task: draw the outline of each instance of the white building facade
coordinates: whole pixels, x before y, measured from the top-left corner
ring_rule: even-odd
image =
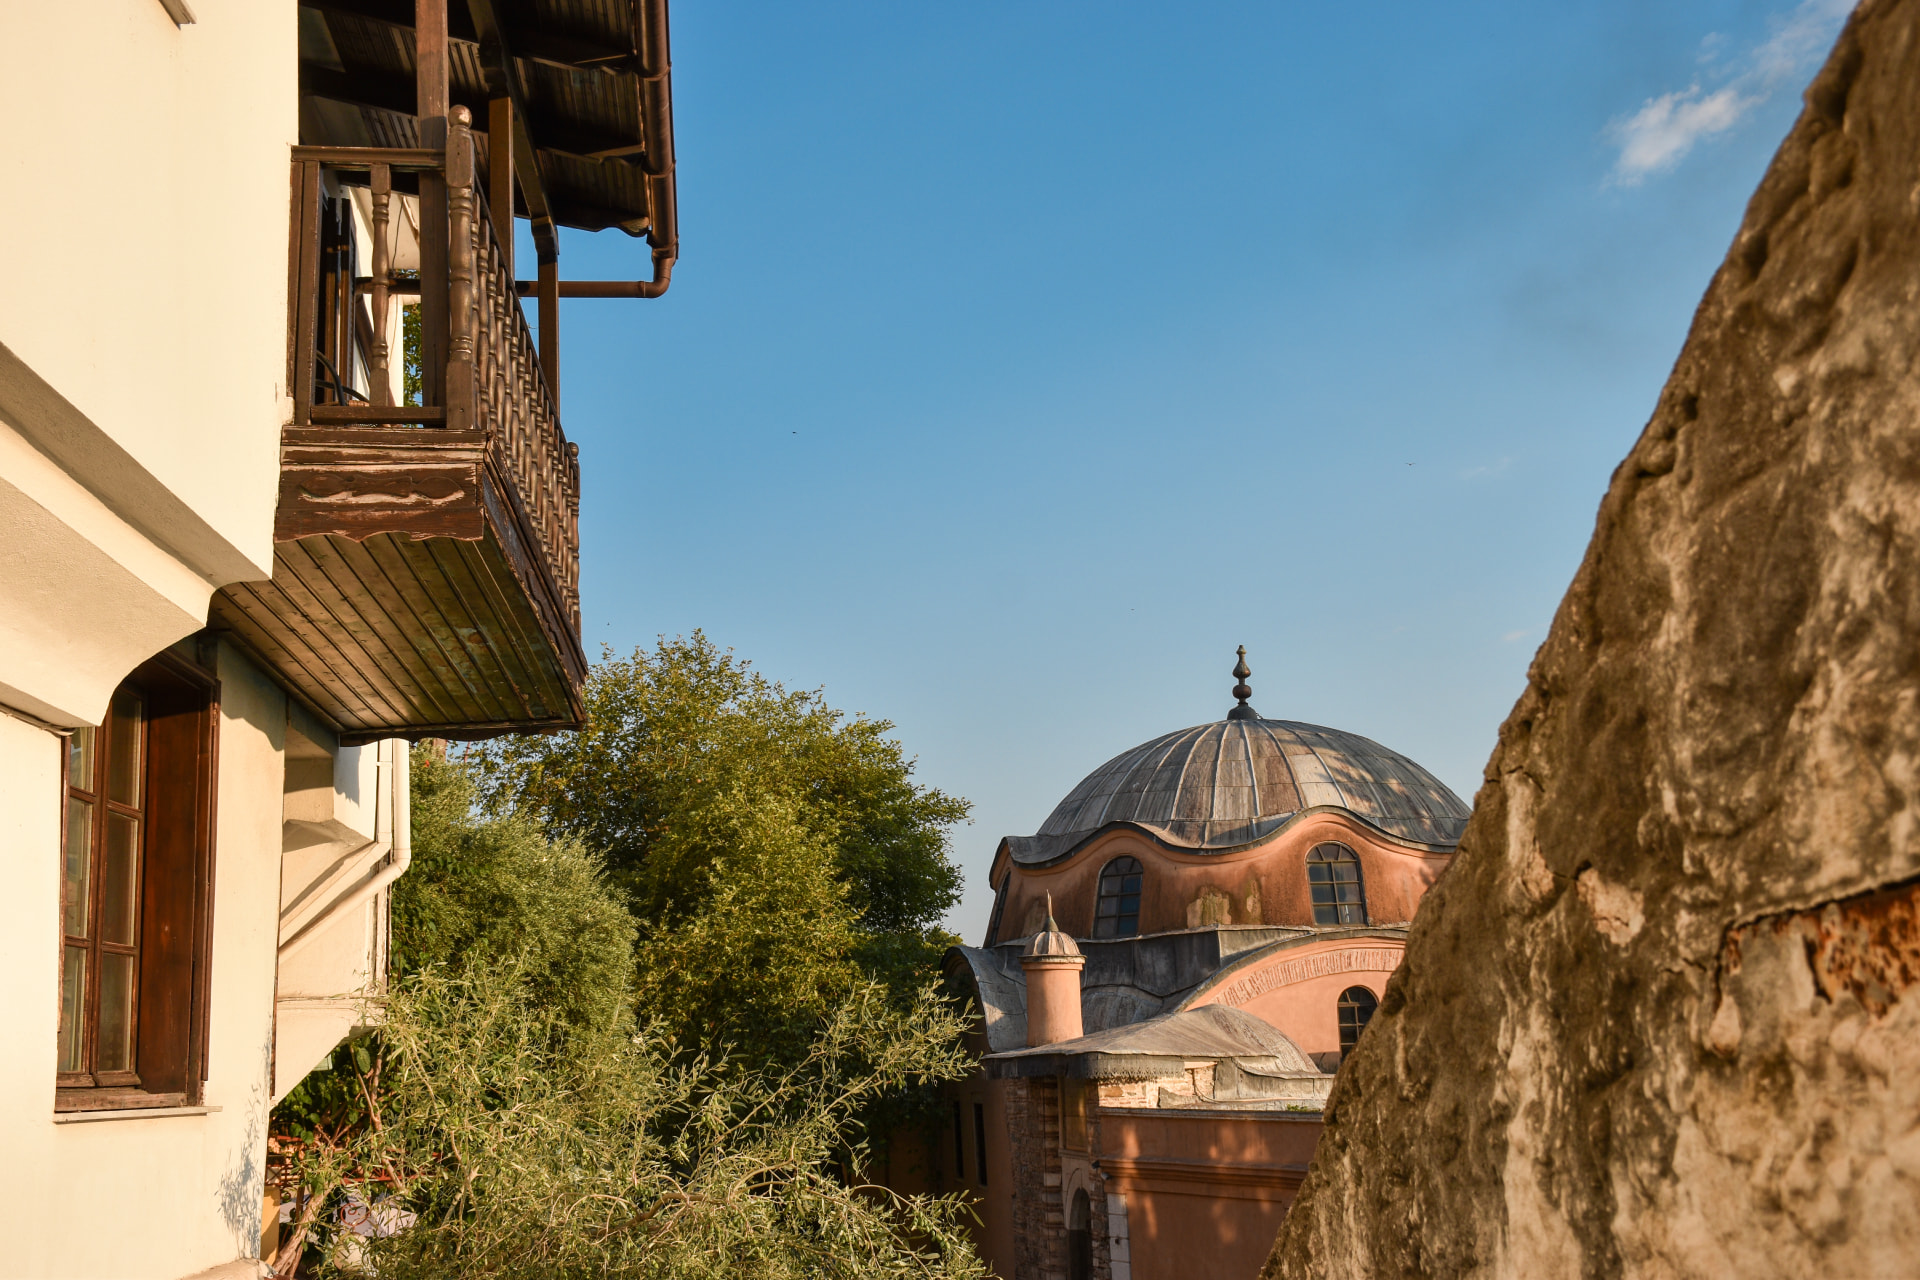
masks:
[[[10,1051],[0,1055],[0,1277],[259,1276],[269,1110],[376,1011],[386,974],[388,895],[409,861],[407,741],[565,727],[579,721],[577,456],[558,428],[557,226],[619,226],[652,242],[655,280],[605,288],[655,297],[675,252],[663,5],[612,3],[579,38],[611,46],[606,90],[639,104],[588,177],[556,182],[572,160],[537,131],[577,125],[549,103],[546,62],[519,55],[544,34],[538,5],[508,28],[487,4],[424,0],[333,8],[287,0],[78,0],[0,6],[0,163],[10,197],[0,209],[0,754],[0,1010]],[[550,321],[537,342],[515,299],[511,236],[492,227],[530,216],[543,260],[529,289]],[[413,103],[391,102],[392,69],[365,61],[381,26],[412,59]],[[409,304],[425,319],[421,395],[406,403],[400,329]]]

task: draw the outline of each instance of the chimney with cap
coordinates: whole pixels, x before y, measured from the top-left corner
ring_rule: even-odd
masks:
[[[1081,972],[1086,962],[1072,938],[1060,930],[1053,916],[1050,893],[1047,897],[1047,917],[1044,929],[1033,936],[1020,960],[1027,982],[1026,1022],[1028,1047],[1079,1039],[1083,1033],[1081,998]]]

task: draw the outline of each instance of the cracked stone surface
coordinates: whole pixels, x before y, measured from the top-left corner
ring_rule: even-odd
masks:
[[[1276,1243],[1265,1276],[1908,1276],[1920,1274],[1920,746],[1920,0],[1866,0],[1848,25],[1751,203],[1644,434],[1613,476],[1587,553],[1492,756],[1456,863],[1424,903],[1379,1013],[1340,1075],[1312,1171]]]

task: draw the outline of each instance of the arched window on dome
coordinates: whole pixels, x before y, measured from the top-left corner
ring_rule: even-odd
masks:
[[[1139,932],[1138,923],[1143,872],[1141,863],[1130,855],[1111,860],[1101,871],[1093,937],[1110,938],[1132,936]]]
[[[1378,999],[1368,987],[1356,986],[1344,990],[1339,997],[1338,1010],[1340,1049],[1343,1057],[1353,1049],[1378,1006]]]
[[[997,888],[985,940],[985,945],[992,948],[998,941],[1012,878],[1010,871]]]
[[[1350,848],[1336,842],[1327,842],[1316,846],[1306,857],[1314,924],[1362,925],[1366,923],[1366,908],[1358,858]]]

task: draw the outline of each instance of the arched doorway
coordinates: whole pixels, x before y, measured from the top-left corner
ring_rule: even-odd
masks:
[[[1067,1280],[1092,1280],[1092,1244],[1090,1226],[1090,1207],[1089,1198],[1085,1189],[1076,1189],[1073,1195],[1068,1220],[1067,1243]]]

